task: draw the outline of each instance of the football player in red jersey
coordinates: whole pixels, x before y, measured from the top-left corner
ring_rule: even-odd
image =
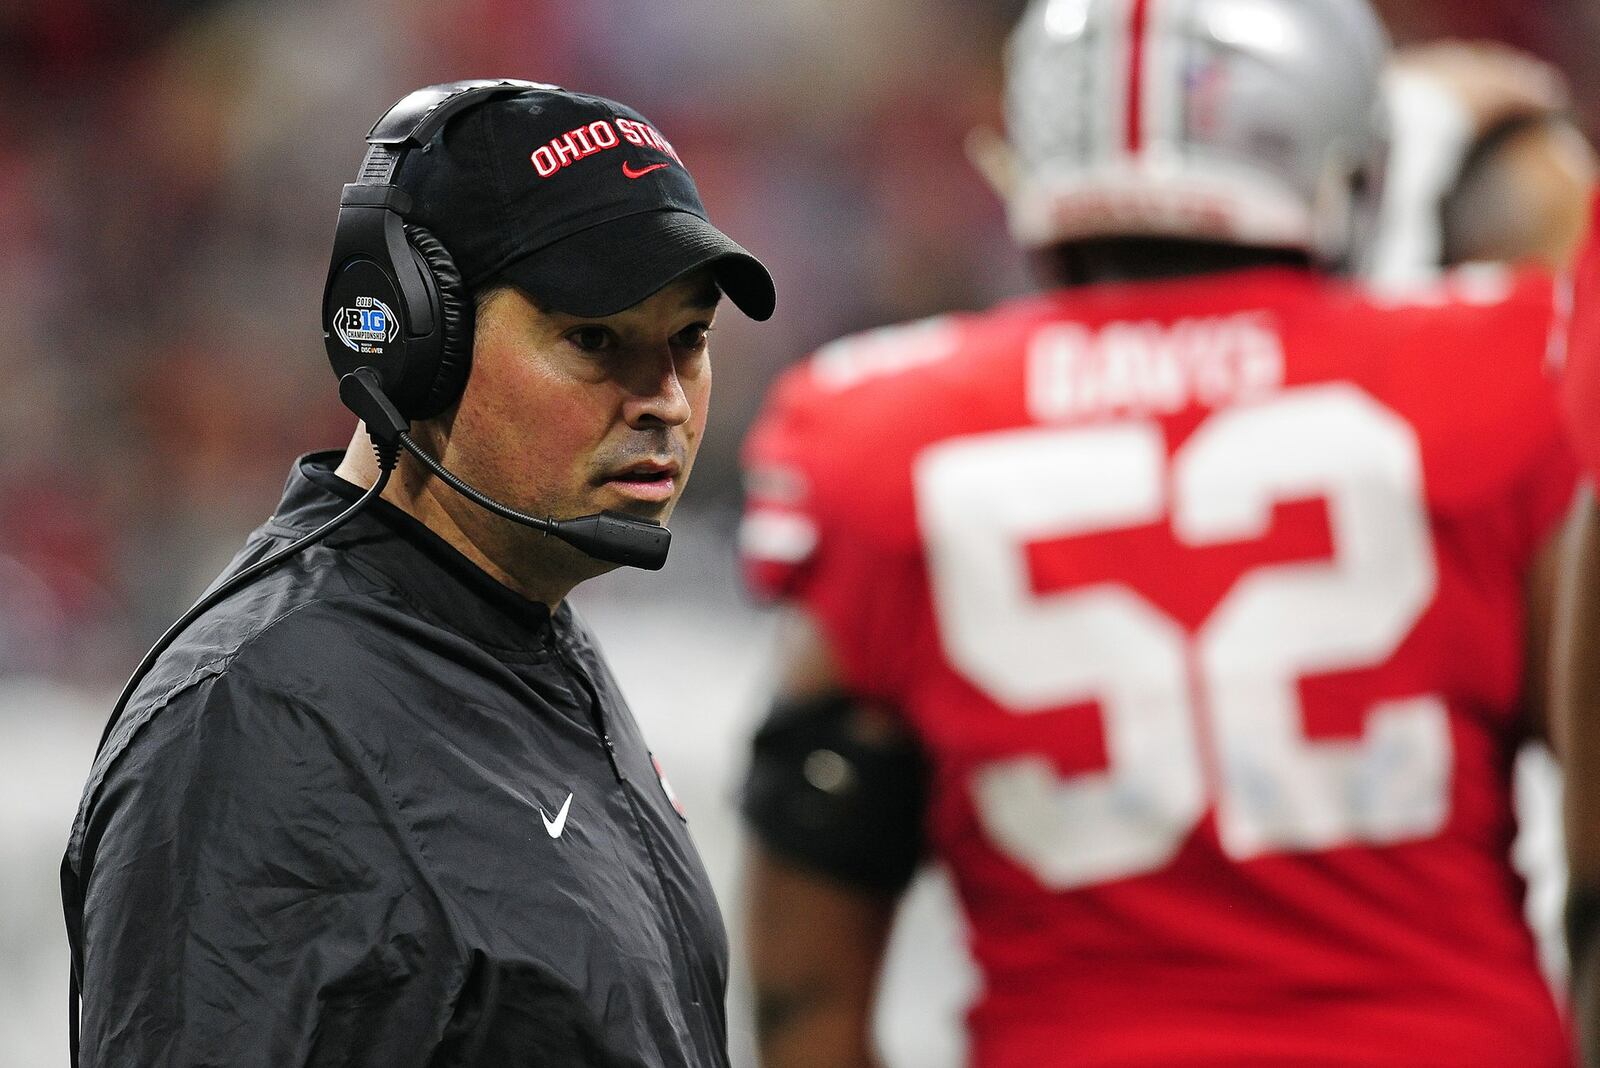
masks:
[[[755,834],[747,893],[764,1060],[770,1066],[870,1065],[870,1000],[894,903],[919,859],[935,856],[951,870],[983,980],[968,1023],[974,1065],[1187,1068],[1404,1066],[1561,1068],[1572,1063],[1568,1039],[1522,915],[1522,884],[1509,863],[1511,756],[1543,727],[1544,638],[1559,526],[1576,483],[1548,368],[1563,324],[1550,277],[1479,267],[1397,297],[1340,278],[1362,249],[1382,143],[1378,84],[1388,51],[1381,27],[1360,0],[1050,0],[1029,8],[1007,56],[1012,226],[1061,286],[982,314],[944,316],[830,344],[780,380],[747,445],[746,567],[756,589],[797,609],[775,710],[758,735],[743,804]]]

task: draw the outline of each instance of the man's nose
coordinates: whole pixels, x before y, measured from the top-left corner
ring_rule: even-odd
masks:
[[[630,426],[664,425],[677,426],[687,422],[692,413],[672,352],[669,347],[664,352],[642,359],[634,380],[630,382],[630,394],[624,404],[624,416]]]

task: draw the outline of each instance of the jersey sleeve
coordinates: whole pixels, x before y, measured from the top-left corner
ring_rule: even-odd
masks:
[[[1561,527],[1570,509],[1580,474],[1578,463],[1564,434],[1558,432],[1547,435],[1533,453],[1530,464],[1513,487],[1506,514],[1511,528],[1507,532],[1513,564],[1522,575],[1529,571],[1538,553]]]
[[[890,463],[883,458],[882,440],[862,430],[870,421],[849,410],[859,395],[820,389],[803,364],[782,376],[746,441],[743,456],[747,500],[740,530],[740,554],[747,583],[758,598],[802,606],[821,627],[850,689],[857,695],[898,704],[913,655],[907,631],[921,580],[920,561],[910,541],[886,536],[887,517],[898,505],[909,512],[908,484],[885,490]],[[887,499],[903,493],[905,502]]]
[[[92,859],[85,886],[82,1064],[172,1064],[404,1066],[430,1064],[463,971],[449,945],[449,924],[399,826],[378,777],[367,773],[331,722],[308,706],[231,669],[173,697],[119,758],[86,824]]]
[[[1589,478],[1600,477],[1600,231],[1596,227],[1596,219],[1600,217],[1600,191],[1596,191],[1591,213],[1589,235],[1579,259],[1569,292],[1571,308],[1566,340],[1562,394],[1563,412],[1572,446]]]
[[[1564,516],[1577,479],[1577,468],[1561,416],[1559,367],[1567,323],[1564,283],[1537,269],[1515,270],[1496,265],[1476,265],[1447,273],[1439,286],[1418,303],[1394,309],[1374,322],[1392,346],[1372,345],[1384,391],[1417,434],[1422,451],[1429,505],[1453,532],[1469,531],[1514,574],[1523,574]]]
[[[739,531],[740,558],[748,587],[763,602],[802,599],[809,584],[817,577],[822,550],[822,525],[828,518],[820,506],[817,476],[827,477],[827,460],[811,453],[818,429],[796,369],[782,375],[745,441],[741,455],[746,503]]]
[[[1560,366],[1570,324],[1570,290],[1566,280],[1552,278],[1541,270],[1521,271],[1515,290],[1502,314],[1476,328],[1470,318],[1461,349],[1488,338],[1472,355],[1481,374],[1480,386],[1496,396],[1477,408],[1505,428],[1496,434],[1489,423],[1476,430],[1485,451],[1469,464],[1482,472],[1495,471],[1501,457],[1515,465],[1507,480],[1503,524],[1512,565],[1518,574],[1526,574],[1538,553],[1561,525],[1570,507],[1580,470],[1562,420]],[[1492,305],[1478,314],[1500,311]]]

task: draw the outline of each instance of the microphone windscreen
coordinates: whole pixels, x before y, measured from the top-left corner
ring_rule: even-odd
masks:
[[[549,533],[591,556],[608,562],[650,570],[658,570],[664,565],[670,548],[671,532],[663,526],[608,511],[554,522]]]

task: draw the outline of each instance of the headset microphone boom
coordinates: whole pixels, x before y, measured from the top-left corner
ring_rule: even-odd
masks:
[[[533,516],[500,503],[459,478],[421,448],[408,433],[408,424],[383,392],[377,370],[364,366],[341,377],[339,388],[341,400],[362,419],[381,456],[385,448],[403,447],[456,491],[495,514],[552,535],[598,560],[655,571],[663,567],[670,547],[671,531],[661,525],[609,511],[563,520]]]

